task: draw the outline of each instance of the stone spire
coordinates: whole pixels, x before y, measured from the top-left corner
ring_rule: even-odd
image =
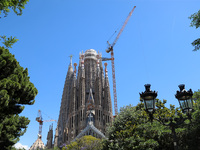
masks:
[[[69,113],[70,97],[71,86],[73,78],[73,74],[72,59],[72,55],[68,56],[70,57],[70,62],[68,66],[68,69],[63,90],[62,98],[61,103],[59,116],[56,130],[57,131],[55,137],[55,141],[54,139],[55,147],[57,144],[57,146],[64,141],[63,139],[63,135],[65,133],[61,131],[64,131],[65,127],[66,123],[67,125],[68,119],[62,119],[64,118],[68,118]]]
[[[73,73],[72,60],[73,55],[68,56],[70,57],[70,63],[68,67],[68,71],[67,74],[72,74]]]
[[[80,59],[81,63],[81,69],[78,71],[80,71],[79,78],[80,82],[79,83],[79,92],[80,90],[79,95],[78,107],[81,106],[85,106],[85,75],[84,60],[84,56],[82,52],[81,57],[81,61]]]
[[[99,65],[100,61],[100,59],[99,61],[100,57],[98,53],[97,55],[97,72],[95,84],[95,91],[96,95],[95,93],[95,99],[97,99],[99,100],[95,103],[99,106],[96,107],[100,107],[101,106],[102,94],[102,85],[101,72],[100,63]]]
[[[97,78],[100,78],[100,66],[99,62],[101,61],[99,61],[100,57],[98,53],[97,56]]]
[[[77,84],[76,80],[77,82],[76,75],[76,68],[77,64],[75,62],[74,65],[74,69],[73,78],[71,92],[70,99],[71,97],[70,102],[70,109],[69,109],[70,111],[68,116],[69,120],[69,124],[67,125],[67,129],[66,129],[68,132],[68,128],[70,132],[68,133],[69,135],[67,136],[71,138],[71,139],[75,138],[75,121],[76,105],[77,92],[76,88],[77,88],[76,82]]]
[[[112,117],[113,117],[111,113],[112,111],[111,97],[110,92],[110,88],[108,78],[107,63],[103,64],[105,65],[105,77],[104,92],[104,107],[103,105],[104,110],[108,113],[105,113],[105,117],[104,118],[105,124],[110,122],[112,121]]]
[[[93,93],[92,95],[92,89],[90,89],[89,95],[88,98],[87,103],[86,107],[87,105],[87,110],[89,110],[93,109],[95,101],[94,103]]]
[[[76,97],[76,68],[77,64],[75,62],[74,64],[74,71],[72,85],[71,95],[70,108],[70,113],[74,113],[75,111]]]
[[[47,137],[47,147],[48,149],[53,148],[53,142],[52,144],[53,140],[53,125],[54,124],[50,125]]]
[[[84,55],[82,53],[81,58],[81,77],[84,78],[85,78],[85,74],[84,63]]]
[[[89,94],[88,99],[86,104],[87,110],[87,124],[91,124],[89,125],[93,124],[92,125],[94,124],[94,120],[93,116],[95,115],[95,110],[94,112],[95,108],[95,102],[93,96],[92,90],[91,88]],[[92,116],[92,121],[91,119]]]
[[[108,76],[107,63],[104,63],[105,69],[105,86],[109,86],[106,84],[109,84],[108,80]]]
[[[70,57],[70,66],[72,66],[72,59],[73,55],[68,56]]]
[[[78,64],[74,63],[74,67],[73,80],[73,85],[75,88],[76,84],[76,67],[77,65]]]

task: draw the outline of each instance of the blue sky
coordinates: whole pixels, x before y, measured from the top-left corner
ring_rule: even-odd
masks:
[[[31,82],[33,82],[39,92],[36,98],[35,104],[31,106],[26,106],[22,114],[31,120],[26,133],[20,139],[20,144],[31,146],[37,138],[39,125],[35,120],[39,108],[42,112],[44,120],[54,119],[58,120],[59,111],[66,73],[70,60],[69,55],[73,55],[73,63],[78,63],[79,59],[79,52],[84,51],[91,48],[101,52],[104,57],[111,57],[105,51],[107,47],[106,42],[115,31],[119,32],[119,30],[132,8],[136,6],[135,10],[117,43],[114,48],[117,89],[118,103],[118,108],[131,104],[136,106],[139,101],[139,92],[144,91],[144,84],[149,83],[152,85],[152,89],[158,91],[158,99],[167,99],[167,105],[172,104],[178,106],[178,103],[174,96],[179,84],[186,83],[186,89],[192,88],[195,91],[199,89],[200,59],[200,52],[192,52],[192,48],[191,42],[197,38],[199,38],[200,30],[190,26],[190,20],[188,17],[199,10],[200,0],[98,0],[75,0],[71,1],[67,0],[30,0],[23,12],[23,16],[18,16],[13,13],[9,13],[8,17],[0,19],[0,34],[8,36],[16,36],[19,40],[10,51],[14,54],[16,58],[24,68],[28,68]],[[46,145],[46,138],[50,123],[44,123],[43,128],[43,136],[42,140]],[[112,99],[112,83],[111,62],[108,62],[108,71],[110,82]],[[112,43],[117,35],[116,33],[109,43]],[[55,129],[57,123],[53,123]]]

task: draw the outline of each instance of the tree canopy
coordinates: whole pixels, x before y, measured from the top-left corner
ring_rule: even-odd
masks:
[[[22,15],[22,10],[23,8],[24,10],[25,6],[29,0],[1,0],[0,3],[0,16],[3,12],[5,18],[8,14],[8,11],[9,13],[11,8],[14,12],[15,13],[18,15]]]
[[[30,105],[34,104],[35,100],[34,99],[38,92],[34,85],[30,82],[30,78],[28,75],[28,70],[27,68],[25,69],[19,65],[19,63],[15,58],[9,51],[9,50],[3,47],[0,47],[0,115],[0,147],[6,149],[10,149],[10,146],[14,145],[19,139],[19,137],[25,133],[27,126],[29,122],[28,118],[18,115],[25,109],[24,105]]]
[[[200,9],[198,12],[193,14],[189,17],[192,21],[191,22],[191,26],[194,27],[192,26],[196,27],[196,29],[200,27]],[[200,38],[197,39],[192,42],[193,47],[194,45],[194,50],[192,51],[196,51],[200,49]]]
[[[72,142],[68,145],[65,146],[65,148],[64,146],[62,150],[100,150],[102,149],[102,145],[101,140],[90,135],[88,136],[83,136],[82,138],[75,140],[77,141]]]
[[[121,150],[127,150],[131,149],[136,150],[144,150],[142,149],[151,150],[156,150],[163,146],[166,150],[171,148],[172,146],[171,142],[172,138],[170,134],[170,130],[156,121],[150,122],[148,116],[144,110],[143,108],[143,104],[141,103],[134,107],[130,105],[122,108],[121,109],[119,114],[115,119],[112,126],[108,128],[108,139],[104,145],[104,149]],[[161,101],[159,102],[163,104]]]
[[[157,100],[156,106],[157,108],[154,115],[155,119],[151,122],[148,114],[144,110],[144,106],[142,102],[137,105],[136,107],[130,106],[132,105],[121,108],[119,115],[115,119],[112,125],[108,128],[107,132],[108,140],[104,141],[103,149],[108,150],[131,150],[129,149],[136,150],[166,150],[173,149],[173,140],[172,129],[168,126],[164,125],[162,122],[169,124],[169,118],[172,118],[174,124],[180,117],[186,118],[188,116],[179,109],[174,107],[176,106],[170,105],[170,108],[165,107],[166,100],[160,101],[162,100]],[[185,150],[196,149],[200,149],[200,144],[197,144],[200,137],[200,102],[199,104],[200,96],[200,91],[194,93],[194,97],[196,101],[194,105],[194,111],[192,114],[192,119],[190,122],[187,118],[183,124],[179,125],[175,129],[178,141],[179,149]]]

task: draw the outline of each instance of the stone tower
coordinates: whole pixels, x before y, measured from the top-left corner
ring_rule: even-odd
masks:
[[[99,138],[103,138],[105,133],[106,124],[112,122],[113,118],[110,91],[109,83],[108,78],[107,69],[106,67],[104,72],[101,58],[101,54],[92,49],[90,49],[85,51],[85,53],[80,53],[79,58],[78,73],[76,70],[76,63],[73,70],[72,63],[72,58],[71,60],[68,69],[63,91],[58,122],[55,137],[54,145],[59,146],[63,144],[67,144],[75,139],[85,135],[92,135]]]
[[[53,142],[52,144],[53,140],[53,125],[54,124],[50,125],[49,130],[47,136],[47,141],[46,148],[48,149],[53,148]]]

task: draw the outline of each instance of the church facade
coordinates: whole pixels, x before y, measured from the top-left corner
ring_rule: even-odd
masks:
[[[102,64],[101,54],[93,49],[90,49],[85,51],[79,54],[79,63],[76,69],[77,64],[75,63],[73,69],[72,62],[72,58],[69,65],[65,82],[63,92],[60,109],[59,117],[56,130],[54,142],[54,146],[59,146],[63,144],[67,144],[72,141],[85,135],[90,135],[94,136],[98,138],[105,138],[105,133],[106,125],[112,122],[113,118],[110,91],[107,68],[106,62],[104,68]]]

